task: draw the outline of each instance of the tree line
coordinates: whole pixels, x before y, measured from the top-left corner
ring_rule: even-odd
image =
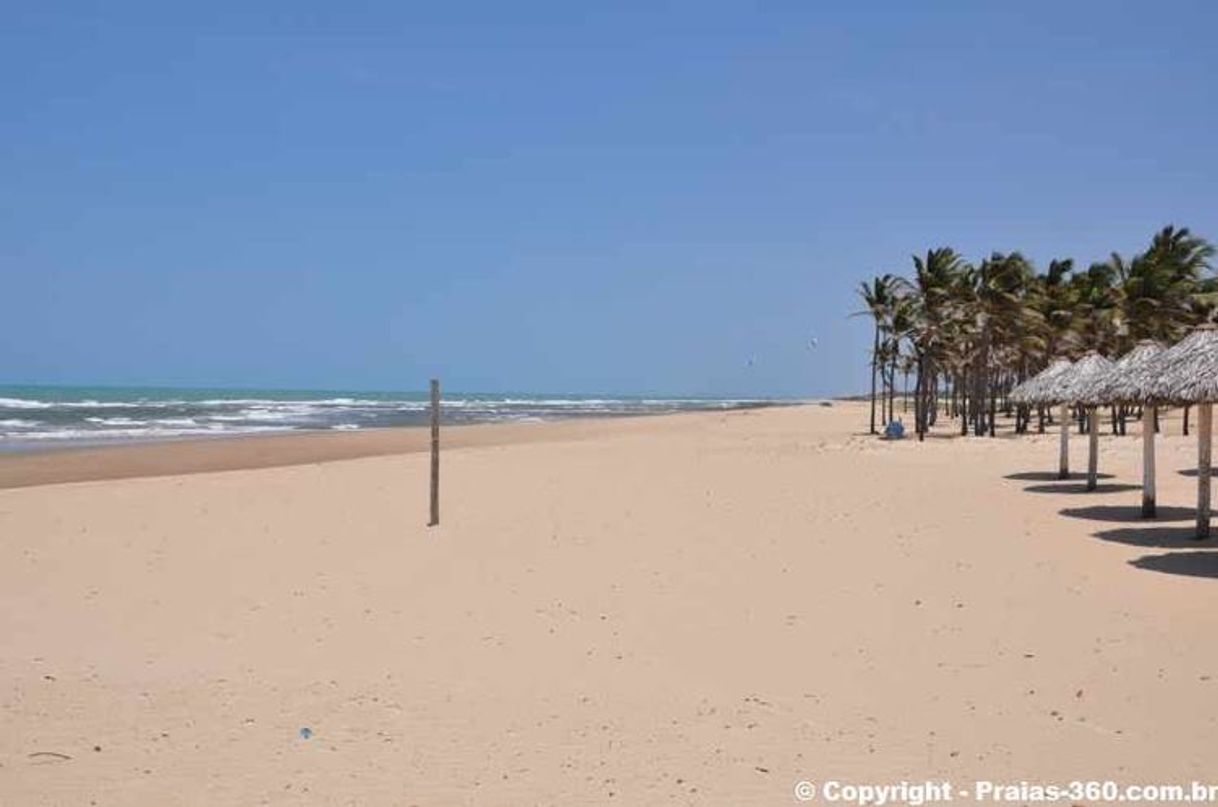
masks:
[[[877,433],[877,405],[880,423],[895,419],[896,380],[913,375],[914,428],[920,440],[940,416],[960,419],[960,434],[994,435],[998,413],[1014,414],[1016,431],[1027,431],[1032,414],[1027,407],[1011,407],[1005,396],[1013,386],[1040,371],[1056,356],[1079,357],[1092,349],[1114,359],[1147,337],[1171,345],[1198,323],[1212,320],[1218,307],[1218,280],[1212,273],[1213,244],[1187,230],[1169,225],[1155,234],[1146,250],[1127,258],[1113,252],[1109,259],[1076,271],[1073,259],[1054,259],[1042,273],[1021,252],[995,253],[974,265],[948,246],[913,256],[911,277],[885,273],[859,285],[858,294],[875,326],[871,357],[871,433]]]

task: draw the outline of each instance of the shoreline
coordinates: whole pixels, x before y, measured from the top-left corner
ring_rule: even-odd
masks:
[[[269,434],[239,434],[210,437],[133,441],[102,445],[49,447],[37,450],[0,453],[0,490],[59,484],[295,466],[372,457],[421,453],[430,449],[430,429],[426,426],[368,428],[357,431],[307,430]],[[548,421],[458,424],[441,427],[442,450],[585,438],[603,435],[634,422],[695,416],[720,417],[751,413],[768,407],[744,409],[572,418]],[[817,404],[792,404],[793,409]]]

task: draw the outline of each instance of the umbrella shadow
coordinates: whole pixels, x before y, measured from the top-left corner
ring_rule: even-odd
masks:
[[[1114,493],[1141,489],[1139,485],[1120,483],[1101,483],[1093,490],[1088,490],[1085,482],[1081,483],[1068,483],[1052,485],[1031,485],[1022,489],[1027,492],[1042,493],[1077,494]]]
[[[1094,533],[1094,537],[1104,541],[1148,548],[1182,549],[1205,546],[1196,539],[1196,531],[1194,526],[1144,526],[1140,527],[1128,527],[1105,530]]]
[[[1210,551],[1191,551],[1145,556],[1129,561],[1129,564],[1137,568],[1169,574],[1213,579],[1218,578],[1218,552]]]
[[[1158,506],[1154,518],[1143,518],[1140,505],[1095,505],[1086,507],[1064,508],[1058,512],[1062,515],[1074,518],[1102,521],[1125,522],[1144,522],[1151,525],[1156,522],[1192,520],[1197,512],[1189,508],[1169,506]]]
[[[1082,480],[1086,478],[1086,472],[1072,473],[1064,480],[1060,478],[1058,472],[1050,471],[1029,471],[1009,474],[1004,476],[1005,479],[1020,481],[1043,482],[1063,482],[1071,480]],[[1114,475],[1105,473],[1097,473],[1097,479],[1111,479]]]

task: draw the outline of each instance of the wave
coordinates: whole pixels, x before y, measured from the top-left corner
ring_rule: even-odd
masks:
[[[0,397],[0,409],[37,409],[41,410],[58,408],[67,409],[105,409],[150,408],[189,405],[188,401],[155,400],[125,401],[102,401],[90,399],[67,401],[47,401],[35,399],[10,398]]]
[[[429,401],[417,392],[377,398],[359,394],[321,393],[315,398],[289,393],[278,399],[254,393],[231,397],[193,398],[187,390],[166,391],[160,398],[151,390],[132,389],[126,397],[82,389],[75,400],[61,400],[62,390],[48,388],[45,393],[27,388],[0,389],[0,440],[11,446],[44,441],[109,441],[227,435],[299,430],[351,431],[370,428],[424,426],[428,419]],[[577,417],[624,416],[683,411],[710,411],[772,405],[780,402],[740,398],[732,399],[590,396],[456,393],[442,399],[442,419],[448,423],[530,422]]]
[[[93,423],[102,426],[126,426],[139,425],[140,421],[126,417],[101,417],[95,416],[83,418],[86,422]]]
[[[0,408],[15,409],[41,409],[50,408],[53,404],[43,401],[0,397]]]
[[[199,436],[213,436],[221,432],[235,435],[268,432],[290,431],[292,427],[259,426],[230,429],[220,429],[208,427],[184,428],[151,427],[139,428],[109,429],[62,429],[14,434],[0,432],[0,440],[9,439],[18,439],[22,441],[42,441],[73,440],[86,441],[120,439],[146,439]]]

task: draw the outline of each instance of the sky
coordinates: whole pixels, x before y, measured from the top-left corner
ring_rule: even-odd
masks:
[[[1173,222],[1218,241],[1218,3],[448,2],[3,3],[0,44],[0,382],[415,390],[437,375],[449,390],[784,396],[809,397],[865,390],[871,326],[853,313],[858,283],[881,272],[908,273],[912,254],[948,244],[976,261],[993,251],[1021,250],[1042,267],[1054,256],[1086,263],[1142,248],[1156,229]]]

